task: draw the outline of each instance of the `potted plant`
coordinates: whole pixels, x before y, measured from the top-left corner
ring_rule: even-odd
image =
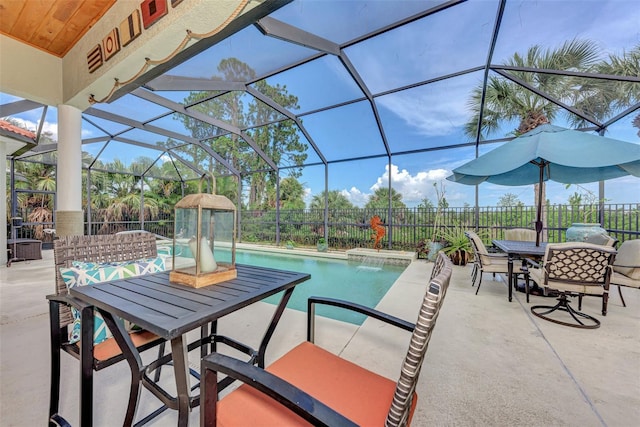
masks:
[[[320,252],[327,252],[328,250],[328,245],[325,238],[322,237],[318,239],[317,244],[317,250]]]
[[[472,253],[472,248],[471,243],[465,234],[465,228],[457,224],[456,226],[447,228],[441,231],[440,236],[446,241],[446,245],[444,248],[445,253],[449,256],[453,263],[457,265],[466,265],[470,258]]]

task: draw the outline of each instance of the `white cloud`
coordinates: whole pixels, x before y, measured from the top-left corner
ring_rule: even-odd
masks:
[[[462,126],[468,121],[469,113],[466,103],[468,96],[469,87],[449,87],[446,96],[438,96],[438,101],[434,103],[434,94],[424,93],[424,91],[411,91],[378,98],[377,101],[404,121],[406,125],[415,130],[418,134],[426,136],[444,136],[450,134]]]
[[[413,175],[405,169],[400,170],[397,166],[392,164],[391,169],[392,187],[403,196],[403,202],[409,206],[416,205],[426,198],[430,199],[435,203],[436,197],[434,183],[443,181],[451,172],[445,169],[434,169],[425,171],[421,171]],[[351,201],[355,206],[364,206],[368,200],[369,196],[379,188],[386,188],[389,181],[389,167],[385,165],[385,170],[383,174],[377,178],[375,183],[369,188],[370,192],[366,193],[355,187],[348,190],[345,189],[340,192]]]
[[[391,164],[391,173],[392,187],[403,196],[403,201],[407,204],[411,204],[418,203],[425,198],[433,198],[435,201],[435,190],[433,184],[444,180],[451,172],[445,169],[434,169],[426,171],[421,171],[413,175],[405,169],[400,170],[398,166]],[[377,179],[376,183],[371,188],[372,192],[381,187],[386,187],[389,180],[389,167],[385,165],[385,171],[383,175]]]
[[[305,203],[306,206],[309,206],[312,200],[313,196],[311,188],[307,187],[306,186],[303,190],[303,199]]]
[[[343,195],[352,203],[356,206],[361,207],[365,205],[369,198],[370,194],[364,193],[355,187],[348,190],[344,189],[339,192]]]

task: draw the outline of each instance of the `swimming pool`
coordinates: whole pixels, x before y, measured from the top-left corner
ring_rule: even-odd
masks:
[[[363,266],[359,262],[311,257],[280,255],[265,253],[236,251],[236,263],[268,267],[307,273],[311,274],[311,279],[296,286],[291,298],[288,303],[287,308],[306,312],[308,296],[319,296],[344,299],[374,308],[404,270],[406,266],[386,265],[381,268],[375,268]],[[338,308],[318,305],[315,314],[359,325],[364,321],[365,316]],[[269,303],[276,304],[280,301],[281,292],[264,300]]]

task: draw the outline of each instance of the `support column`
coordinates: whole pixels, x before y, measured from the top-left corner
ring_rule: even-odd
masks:
[[[57,179],[57,200],[58,204],[56,214],[56,236],[84,235],[84,221],[82,207],[82,161],[81,138],[81,110],[68,105],[58,105],[58,156]]]

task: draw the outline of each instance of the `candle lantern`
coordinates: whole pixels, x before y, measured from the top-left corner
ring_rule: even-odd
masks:
[[[173,263],[170,275],[170,282],[183,284],[197,288],[214,284],[238,277],[235,265],[235,235],[236,213],[235,206],[228,198],[219,195],[205,194],[192,194],[181,199],[175,206],[175,214],[173,248]]]

